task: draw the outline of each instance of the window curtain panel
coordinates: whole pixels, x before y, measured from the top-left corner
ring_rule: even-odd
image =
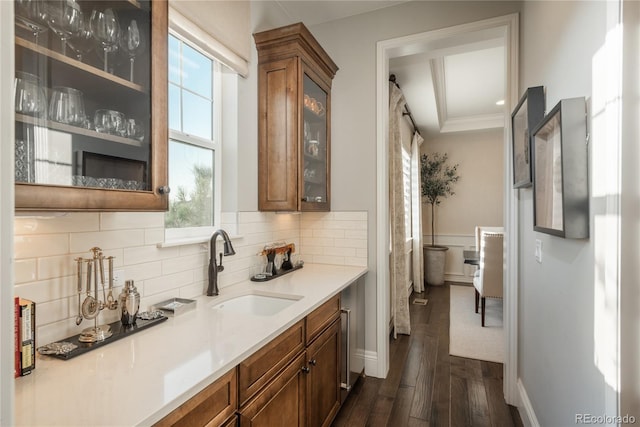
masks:
[[[424,292],[424,273],[423,252],[422,211],[421,181],[420,176],[420,147],[424,141],[420,134],[416,131],[413,137],[411,150],[411,160],[412,202],[412,240],[413,288],[415,292]]]
[[[410,334],[410,321],[409,314],[405,241],[406,241],[404,196],[403,185],[402,140],[400,128],[400,123],[403,118],[405,102],[402,92],[395,84],[390,82],[389,109],[389,203],[391,248],[390,263],[391,297],[391,315],[393,320],[394,338],[399,334]]]

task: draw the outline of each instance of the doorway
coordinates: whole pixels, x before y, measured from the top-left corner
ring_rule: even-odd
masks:
[[[518,100],[518,14],[504,16],[456,26],[378,42],[377,47],[377,103],[377,193],[379,197],[377,203],[377,234],[378,238],[376,260],[378,268],[377,283],[377,323],[376,328],[377,340],[378,370],[384,376],[389,368],[388,340],[386,339],[390,317],[389,303],[390,299],[388,253],[389,244],[388,171],[387,147],[388,143],[389,104],[388,91],[389,61],[393,58],[433,50],[445,46],[448,41],[463,40],[478,34],[502,38],[505,51],[504,71],[506,83],[504,90],[505,96],[503,145],[504,161],[503,214],[506,237],[506,254],[504,301],[505,362],[504,367],[504,395],[507,403],[515,405],[517,396],[517,289],[516,285],[517,271],[517,231],[516,227],[517,207],[514,202],[515,194],[511,187],[511,177],[510,116],[507,112],[512,111]]]

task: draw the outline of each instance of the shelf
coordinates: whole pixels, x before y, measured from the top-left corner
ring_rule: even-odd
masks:
[[[97,139],[138,147],[142,147],[148,145],[144,142],[141,142],[137,140],[127,138],[98,132],[94,130],[87,129],[44,119],[20,114],[16,114],[15,117],[16,122],[21,122],[27,124],[33,125],[77,135],[81,135]]]
[[[320,121],[324,122],[326,117],[326,114],[324,114],[320,115],[309,108],[305,106],[304,108],[306,115],[305,113],[305,118],[311,118],[315,120],[313,121]]]
[[[86,64],[75,59],[62,54],[19,37],[15,37],[15,41],[16,45],[57,61],[66,65],[96,76],[103,79],[138,92],[147,94],[149,92],[143,86],[130,81],[99,69],[91,65]]]

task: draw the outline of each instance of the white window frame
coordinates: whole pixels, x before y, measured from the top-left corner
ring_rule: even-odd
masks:
[[[214,222],[211,226],[176,228],[165,228],[165,243],[208,239],[211,235],[221,225],[222,177],[221,167],[222,147],[222,64],[214,57],[199,47],[197,42],[170,28],[168,33],[213,61],[213,80],[212,137],[212,141],[176,130],[169,129],[168,145],[170,140],[174,140],[199,147],[213,150],[214,159],[213,192],[213,214]],[[169,174],[172,160],[168,158]]]

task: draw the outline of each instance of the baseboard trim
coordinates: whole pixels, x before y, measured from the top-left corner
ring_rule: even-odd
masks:
[[[517,389],[518,391],[520,404],[518,408],[522,421],[525,427],[541,427],[538,421],[534,411],[530,400],[522,382],[520,378],[517,381]]]
[[[365,375],[380,378],[385,378],[387,373],[379,373],[378,358],[377,352],[368,350],[364,350],[364,359]]]

